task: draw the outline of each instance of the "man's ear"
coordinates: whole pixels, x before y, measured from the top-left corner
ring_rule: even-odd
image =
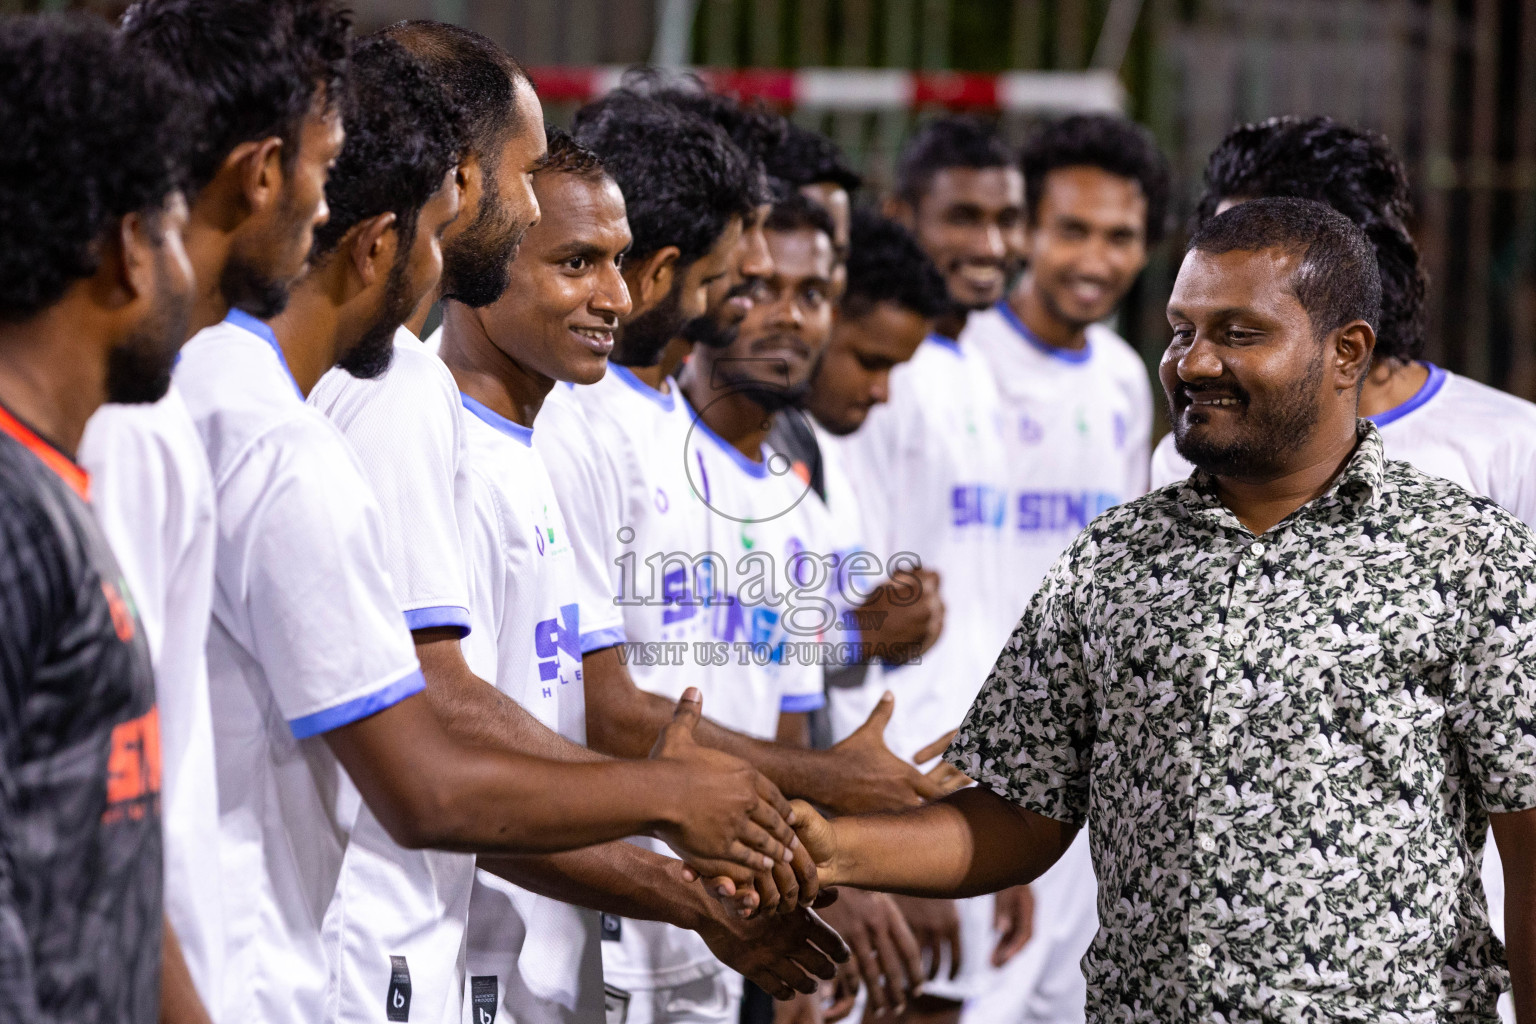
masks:
[[[467,224],[474,221],[474,213],[478,208],[484,188],[483,166],[478,155],[473,152],[467,152],[461,158],[454,173],[455,184],[459,192],[459,208],[461,215],[456,220],[462,220]],[[468,216],[464,216],[464,211],[469,211]]]
[[[241,196],[250,212],[259,213],[271,208],[279,201],[286,183],[286,175],[283,168],[284,143],[280,138],[274,136],[244,143],[234,148],[226,158],[221,169],[229,168],[235,171]]]
[[[655,307],[671,292],[681,252],[677,246],[665,246],[641,260],[627,260],[622,274],[631,294],[633,308],[630,317],[635,317]]]
[[[155,274],[156,248],[160,243],[159,226],[141,212],[126,214],[119,222],[114,244],[105,246],[99,276],[103,276],[104,296],[112,308],[126,307],[141,299],[153,297],[156,284]]]
[[[893,196],[887,196],[882,203],[882,212],[884,216],[899,223],[910,231],[915,230],[915,211],[908,202]]]
[[[1361,381],[1369,372],[1376,342],[1376,336],[1372,327],[1361,319],[1347,325],[1335,332],[1335,339],[1333,343],[1333,357],[1336,386],[1339,390],[1356,389]]]
[[[396,258],[400,234],[396,229],[397,217],[394,212],[387,212],[360,222],[352,228],[345,243],[349,246],[353,269],[364,289],[369,288],[386,277]]]

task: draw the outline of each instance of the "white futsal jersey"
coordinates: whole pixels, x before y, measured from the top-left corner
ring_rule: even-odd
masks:
[[[410,629],[441,627],[469,631],[469,575],[465,540],[472,526],[473,509],[458,390],[446,366],[403,326],[396,331],[391,366],[379,379],[359,380],[338,367],[325,374],[309,397],[309,404],[326,414],[354,448],[383,516],[383,555],[396,603]],[[410,977],[410,1012],[417,1020],[454,1020],[460,1012],[463,986],[462,944],[474,872],[473,855],[432,850],[409,850],[396,845],[371,811],[360,802],[325,927],[334,995],[325,1021],[358,1024],[379,1020],[384,998],[403,998],[395,975]]]
[[[1536,529],[1536,405],[1428,363],[1429,376],[1416,394],[1396,408],[1368,417],[1380,430],[1387,457],[1405,461],[1424,472],[1441,477],[1492,500],[1530,526]],[[1501,941],[1504,934],[1504,884],[1502,863],[1490,837],[1482,870],[1490,923]],[[1194,468],[1176,452],[1171,433],[1161,440],[1153,457],[1152,484],[1159,488],[1188,476]],[[1505,1020],[1514,1021],[1507,994],[1501,1007]]]
[[[1152,418],[1152,395],[1146,364],[1131,346],[1106,326],[1092,325],[1087,329],[1085,347],[1079,351],[1055,349],[1036,339],[1005,301],[969,317],[960,344],[982,357],[996,383],[1001,403],[1008,500],[1004,550],[1008,618],[1017,622],[1046,572],[1088,522],[1108,508],[1144,494],[1148,489]]]
[[[161,727],[164,806],[165,912],[175,931],[193,983],[206,1007],[218,1008],[224,951],[222,892],[218,852],[218,805],[206,651],[213,587],[216,516],[213,483],[202,444],[180,392],[174,387],[154,405],[103,405],[88,422],[78,457],[92,478],[92,508],[99,519],[133,595],[153,660]]]
[[[484,663],[482,645],[472,647],[471,669],[494,684],[544,724],[578,746],[587,743],[582,658],[586,646],[604,643],[601,634],[616,627],[618,616],[611,603],[593,608],[582,603],[570,532],[540,454],[533,447],[533,431],[506,419],[468,396],[461,396],[474,486],[473,611],[476,631],[495,641],[494,659]],[[525,1024],[600,1024],[605,1013],[599,914],[531,893],[487,872],[478,871],[471,897],[467,946],[469,984],[462,1008],[466,1024],[483,1024],[486,1007],[501,1007],[500,1019]]]
[[[896,667],[873,667],[863,688],[833,693],[833,737],[842,739],[864,722],[885,688],[896,694],[896,706],[885,740],[892,751],[906,759],[961,723],[1014,624],[1004,608],[1003,545],[1008,510],[1007,480],[1001,436],[1002,414],[994,381],[980,355],[948,338],[933,335],[920,345],[912,360],[891,370],[889,403],[872,409],[863,427],[840,443],[852,478],[866,493],[859,493],[870,549],[888,563],[905,554],[916,554],[923,567],[937,572],[946,609],[945,627],[937,643],[916,662]]]
[[[175,376],[209,459],[217,505],[214,602],[207,650],[219,793],[226,945],[220,1024],[326,1020],[331,983],[322,925],[332,901],[358,806],[322,734],[388,708],[425,688],[414,650],[383,565],[384,524],[357,458],[334,425],[304,402],[268,326],[235,310],[223,323],[202,332],[184,347]],[[376,993],[379,1020],[385,1018],[386,991]]]

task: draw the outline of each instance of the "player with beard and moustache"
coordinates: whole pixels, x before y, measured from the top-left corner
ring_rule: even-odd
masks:
[[[238,311],[188,344],[176,372],[213,467],[220,525],[209,661],[214,698],[230,949],[224,985],[227,1013],[256,1012],[268,1020],[318,1020],[335,1011],[362,1018],[408,1011],[413,983],[434,983],[418,995],[432,1008],[457,1007],[450,977],[411,975],[409,956],[381,950],[367,962],[326,955],[355,928],[348,946],[367,937],[368,897],[394,897],[367,892],[368,852],[385,848],[382,832],[401,846],[510,853],[569,848],[640,832],[667,834],[704,868],[736,871],[743,881],[789,851],[771,832],[784,833],[783,800],[745,767],[726,773],[690,745],[687,706],[650,763],[563,765],[489,748],[446,731],[422,693],[424,681],[382,563],[381,520],[355,456],[334,426],[302,400],[333,360],[375,370],[385,361],[357,354],[366,341],[388,353],[392,326],[430,290],[440,272],[440,236],[459,206],[453,171],[461,146],[447,97],[398,45],[381,39],[358,52],[360,87],[345,111],[354,134],[328,186],[339,222],[321,241],[322,258],[296,288],[290,308],[271,326]],[[366,972],[372,1009],[345,999]],[[353,829],[367,846],[348,859]]]
[[[1536,524],[1536,406],[1424,361],[1426,282],[1419,251],[1406,226],[1414,219],[1406,169],[1383,137],[1325,118],[1282,117],[1235,128],[1209,157],[1196,220],[1201,224],[1243,200],[1268,196],[1291,196],[1325,202],[1361,227],[1374,247],[1383,288],[1382,316],[1371,371],[1362,389],[1360,412],[1378,426],[1387,454],[1494,500],[1528,525]],[[1504,938],[1504,872],[1495,843],[1485,842],[1481,871],[1494,937]],[[1172,433],[1155,448],[1152,465],[1152,485],[1160,487],[1188,475],[1192,467],[1176,450]],[[1505,1021],[1514,1021],[1513,1008],[1507,995],[1500,1007]],[[1474,850],[1484,840],[1475,837],[1469,844]]]
[[[466,645],[473,666],[570,742],[574,760],[588,759],[581,673],[581,642],[623,624],[606,589],[594,595],[581,590],[568,529],[531,428],[547,395],[563,381],[589,385],[603,375],[613,332],[631,304],[618,263],[631,242],[622,194],[594,156],[557,129],[549,129],[549,154],[534,178],[543,217],[527,236],[503,298],[480,312],[451,306],[442,353],[462,387],[475,489],[474,631]],[[622,842],[546,857],[482,858],[469,912],[467,1015],[494,1014],[498,1006],[517,1021],[598,1021],[605,1013],[599,911],[693,927],[725,958],[780,991],[816,989],[815,972],[829,977],[842,944],[808,912],[747,922],[725,911],[702,886],[684,880],[679,862]],[[642,1020],[650,1007],[636,1003],[627,1019]]]
[[[126,45],[167,67],[198,116],[185,185],[192,205],[185,240],[198,285],[189,330],[195,331],[220,321],[233,301],[263,313],[282,308],[291,281],[302,271],[314,224],[325,215],[322,188],[348,42],[348,23],[331,4],[308,0],[148,0],[129,9],[121,30]],[[205,651],[213,589],[214,496],[207,459],[181,396],[174,386],[156,404],[105,405],[91,418],[80,447],[80,463],[92,474],[93,506],[129,582],[155,667],[163,754],[166,913],[177,933],[192,982],[206,1007],[219,1006],[224,937],[217,856],[218,809]]]
[[[1005,607],[1011,615],[1025,607],[1051,564],[1091,519],[1108,508],[1147,492],[1153,401],[1146,366],[1137,352],[1102,322],[1113,315],[1163,235],[1170,184],[1167,164],[1148,131],[1118,116],[1077,115],[1045,124],[1030,137],[1020,155],[1026,193],[1025,246],[1028,267],[1004,300],[970,316],[959,340],[961,348],[978,355],[997,384],[1003,416],[1007,498],[1003,562]],[[1037,926],[1024,952],[982,983],[978,997],[966,1004],[964,1019],[979,1022],[1082,1021],[1086,995],[1080,962],[1097,929],[1096,886],[1086,838],[1081,838],[1033,888]]]
[[[595,748],[618,752],[637,749],[653,731],[660,698],[708,681],[692,647],[706,618],[693,589],[693,569],[707,525],[706,510],[694,495],[683,461],[693,419],[657,360],[657,334],[645,329],[632,347],[629,323],[621,323],[604,380],[588,387],[556,388],[542,408],[535,436],[568,519],[584,575],[623,609],[624,645],[589,651],[583,660],[590,741]],[[720,208],[719,193],[699,180],[672,173],[681,186],[662,190],[665,149],[652,142],[670,121],[692,124],[688,137],[721,148],[720,135],[679,110],[623,93],[588,114],[585,122],[622,105],[625,115],[598,121],[609,167],[624,191],[636,242],[623,268],[636,308],[656,300],[646,257],[634,255],[699,231],[699,209]],[[700,734],[707,742],[751,761],[794,792],[815,791],[817,799],[841,807],[900,807],[931,795],[926,780],[883,750],[876,729],[832,755],[798,752],[705,722]],[[735,1014],[725,985],[736,985],[699,936],[657,922],[615,920],[603,953],[608,982],[633,1000],[631,1007],[655,1005],[674,989],[716,992],[704,1001],[723,1017]],[[771,270],[760,232],[742,232],[730,257],[728,284]],[[706,289],[711,316],[739,319],[742,310],[728,288]],[[681,644],[688,656],[661,662],[644,656],[620,658],[649,644]],[[752,209],[757,173],[748,165],[738,172],[740,195],[727,209]],[[727,704],[739,688],[728,685],[708,692],[710,715],[729,725]],[[668,564],[646,564],[651,554],[675,558]],[[768,908],[778,899],[776,888],[764,897]],[[651,120],[633,130],[637,115]]]
[[[20,17],[0,20],[0,108],[10,143],[0,158],[6,188],[0,199],[0,631],[0,680],[7,708],[0,729],[7,792],[0,821],[6,882],[0,901],[0,1017],[11,1020],[207,1021],[164,913],[160,731],[151,656],[133,594],[92,511],[89,474],[72,459],[91,415],[103,402],[150,403],[163,395],[192,310],[195,279],[182,239],[188,213],[182,191],[190,142],[200,130],[171,75],[96,22]]]
[[[915,664],[871,667],[869,686],[892,690],[898,697],[891,748],[904,757],[938,754],[929,743],[935,730],[956,728],[1006,636],[1014,614],[1004,599],[1008,585],[1002,570],[1007,477],[997,382],[979,354],[956,340],[968,317],[1001,299],[1021,243],[1025,192],[1022,174],[990,126],[970,117],[945,117],[926,125],[906,146],[899,161],[895,194],[885,204],[886,212],[910,231],[944,278],[952,305],[911,360],[891,373],[889,402],[872,409],[864,426],[843,445],[874,546],[883,551],[912,553],[942,581],[946,625],[934,646]],[[939,973],[909,1010],[908,1018],[954,1024],[962,1001],[979,993],[984,948],[996,946],[995,922],[1000,913],[1009,931],[1028,908],[1024,893],[1010,893],[999,912],[992,897],[962,902],[898,899]]]

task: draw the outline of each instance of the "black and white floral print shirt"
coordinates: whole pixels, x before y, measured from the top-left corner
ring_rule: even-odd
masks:
[[[1050,818],[1088,827],[1099,886],[1100,931],[1085,959],[1091,1021],[1496,1022],[1496,994],[1508,984],[1503,953],[1490,933],[1478,874],[1488,814],[1536,808],[1536,535],[1494,503],[1384,457],[1376,428],[1362,421],[1358,448],[1330,490],[1257,538],[1222,505],[1203,473],[1111,510],[1094,521],[1054,566],[1009,641],[946,759],[996,793]]]

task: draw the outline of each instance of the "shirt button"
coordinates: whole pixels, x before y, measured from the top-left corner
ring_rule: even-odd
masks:
[[[1207,944],[1202,942],[1196,944],[1192,947],[1192,951],[1196,957],[1203,958],[1209,958],[1211,951],[1211,947]]]
[[[1201,850],[1207,852],[1214,852],[1216,845],[1214,839],[1208,835],[1200,838],[1198,845]]]
[[[1258,558],[1263,556],[1266,550],[1266,546],[1261,542],[1256,542],[1249,547],[1249,554],[1254,558]]]

